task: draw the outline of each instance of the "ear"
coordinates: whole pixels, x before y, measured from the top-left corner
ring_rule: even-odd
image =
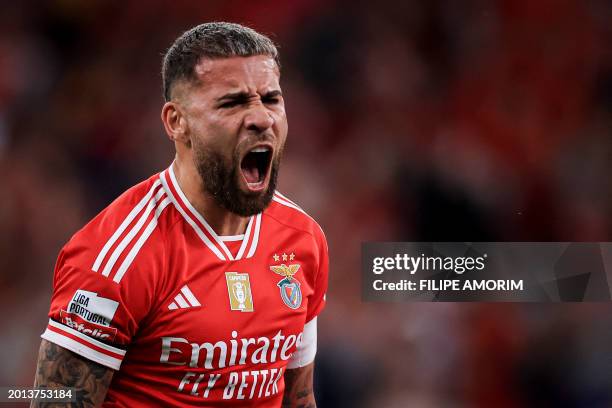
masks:
[[[176,102],[170,101],[164,104],[161,113],[161,119],[167,134],[170,140],[176,143],[181,143],[190,145],[190,141],[187,135],[188,131],[188,127],[186,118],[179,105]]]

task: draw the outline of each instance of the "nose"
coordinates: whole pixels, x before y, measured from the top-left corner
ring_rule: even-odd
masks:
[[[260,103],[250,109],[246,116],[244,120],[244,124],[247,130],[259,133],[263,132],[271,128],[274,124],[274,120],[270,112],[266,109],[264,105]]]

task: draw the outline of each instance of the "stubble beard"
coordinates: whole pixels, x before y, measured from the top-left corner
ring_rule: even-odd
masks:
[[[261,213],[266,209],[272,200],[275,191],[282,152],[272,159],[270,179],[266,191],[258,193],[246,193],[240,189],[239,185],[242,174],[240,168],[240,158],[235,154],[228,165],[221,154],[207,147],[194,145],[194,163],[203,183],[204,189],[215,201],[217,205],[235,214],[245,217]]]

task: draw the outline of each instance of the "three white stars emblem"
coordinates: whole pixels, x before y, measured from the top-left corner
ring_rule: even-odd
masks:
[[[290,254],[283,253],[283,254],[279,256],[279,255],[275,253],[273,256],[273,258],[275,262],[279,262],[282,257],[283,262],[284,261],[288,261],[286,260],[292,261],[295,259],[295,255],[292,251]]]

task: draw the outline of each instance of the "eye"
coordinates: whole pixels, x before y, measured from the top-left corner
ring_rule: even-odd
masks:
[[[278,104],[280,101],[280,97],[276,96],[272,97],[265,97],[262,99],[263,103],[268,104]]]
[[[240,101],[234,100],[230,100],[219,105],[219,108],[224,109],[226,109],[234,107],[240,104]]]

